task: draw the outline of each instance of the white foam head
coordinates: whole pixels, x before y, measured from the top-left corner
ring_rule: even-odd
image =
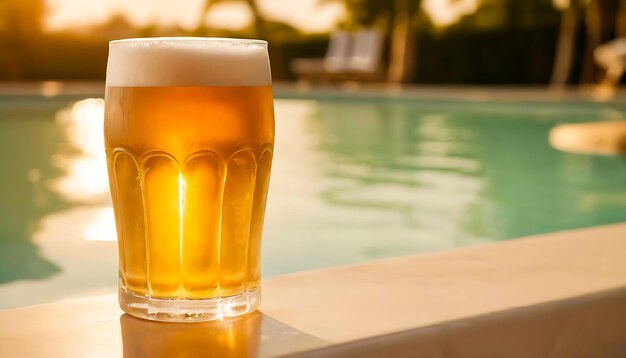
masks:
[[[140,87],[169,86],[267,86],[271,84],[271,79],[267,46],[267,42],[258,40],[180,37],[182,38],[143,38],[112,41],[109,45],[109,53],[106,78],[107,86]]]

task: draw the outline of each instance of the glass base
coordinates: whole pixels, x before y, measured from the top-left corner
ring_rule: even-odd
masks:
[[[119,303],[122,310],[133,316],[145,319],[158,321],[185,322],[220,320],[226,318],[239,316],[256,310],[260,304],[261,289],[259,288],[233,296],[209,299],[160,299],[141,296],[128,292],[123,288],[119,288]]]

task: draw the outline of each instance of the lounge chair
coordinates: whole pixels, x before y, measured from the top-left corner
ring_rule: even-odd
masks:
[[[291,64],[291,68],[300,80],[367,80],[380,78],[383,73],[382,58],[384,47],[384,35],[376,29],[362,29],[353,34],[346,32],[337,32],[332,35],[329,44],[326,55],[323,59],[294,59]]]
[[[331,73],[344,71],[348,66],[349,59],[352,43],[352,35],[346,31],[342,31],[331,34],[330,41],[324,58],[299,58],[293,59],[290,65],[293,72],[301,79],[315,78],[321,76]]]
[[[571,124],[565,124],[559,125],[551,129],[549,137],[550,144],[555,148],[562,151],[568,152],[590,154],[616,155],[626,153],[626,120],[609,121]]]
[[[384,39],[383,35],[380,31],[373,29],[364,29],[359,31],[354,35],[352,51],[349,61],[349,66],[346,72],[350,75],[355,76],[360,76],[364,78],[373,78],[382,75],[382,59]]]
[[[600,85],[609,86],[613,88],[618,86],[626,70],[626,38],[622,37],[608,42],[596,48],[594,52],[594,57],[597,64],[606,70],[606,74],[603,83]]]

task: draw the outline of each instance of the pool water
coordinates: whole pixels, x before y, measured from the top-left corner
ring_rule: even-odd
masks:
[[[549,147],[548,132],[555,124],[626,118],[626,105],[618,102],[599,103],[580,101],[476,101],[429,99],[412,97],[297,95],[284,92],[276,101],[276,142],[263,245],[263,272],[265,276],[447,249],[548,232],[612,223],[626,220],[626,162],[625,158],[562,153]],[[0,104],[0,288],[0,309],[116,291],[117,253],[101,135],[102,100],[82,96],[0,96]]]

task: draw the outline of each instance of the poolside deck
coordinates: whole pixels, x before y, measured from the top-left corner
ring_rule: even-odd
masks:
[[[623,338],[626,314],[626,223],[555,233],[438,253],[396,258],[362,264],[274,277],[264,281],[262,312],[238,321],[209,324],[167,324],[144,321],[121,315],[114,295],[0,311],[0,326],[12,328],[0,330],[0,356],[141,356],[182,352],[193,354],[210,348],[236,356],[264,356],[287,355],[314,356],[378,356],[383,353],[398,356],[452,357],[621,357],[626,356],[626,342]]]

